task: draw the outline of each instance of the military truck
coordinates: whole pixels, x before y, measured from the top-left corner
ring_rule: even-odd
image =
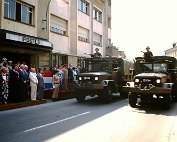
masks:
[[[125,97],[129,95],[127,93],[127,95],[122,92],[122,88],[123,84],[124,84],[132,78],[132,73],[131,75],[129,71],[133,66],[133,62],[128,61],[121,58],[111,57],[107,57],[95,58],[93,55],[92,58],[85,58],[84,61],[84,72],[79,74],[78,77],[78,82],[76,86],[75,87],[75,98],[76,98],[78,102],[82,102],[85,100],[86,96],[90,96],[94,97],[95,95],[99,96],[102,100],[106,102],[110,102],[112,100],[113,94],[114,93],[120,93],[123,98],[123,96]]]
[[[164,56],[155,56],[153,57],[145,60],[143,57],[139,57],[135,58],[134,68],[134,72],[135,76],[134,77],[133,82],[127,82],[127,85],[123,87],[123,91],[129,92],[128,97],[130,106],[134,108],[149,104],[151,102],[156,102],[161,101],[162,105],[167,109],[169,109],[171,104],[171,101],[177,101],[177,93],[175,93],[177,90],[177,72],[176,68],[177,62],[176,58],[172,57]]]

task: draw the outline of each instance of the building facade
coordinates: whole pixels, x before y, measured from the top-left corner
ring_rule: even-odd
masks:
[[[36,65],[36,67],[49,68],[61,64],[73,64],[73,66],[77,66],[81,62],[82,58],[89,57],[89,55],[94,53],[96,48],[98,48],[102,55],[106,57],[106,50],[111,42],[111,0],[2,0],[0,3],[0,31],[2,36],[0,38],[0,58],[6,57],[14,62],[20,61],[24,61],[28,64]]]
[[[1,1],[0,2],[0,54],[0,58],[1,60],[4,56],[5,57],[9,60],[13,61],[13,63],[24,62],[29,65],[32,65],[38,67],[49,67],[49,55],[53,48],[53,44],[44,38],[40,38],[37,33],[38,33],[37,26],[37,18],[38,8],[37,10],[38,1],[36,0],[19,0],[21,1],[13,0],[3,0]]]
[[[169,49],[165,50],[165,55],[168,56],[174,57],[177,58],[177,48],[176,44],[177,43],[173,44],[173,47]]]

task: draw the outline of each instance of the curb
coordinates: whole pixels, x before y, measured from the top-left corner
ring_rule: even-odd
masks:
[[[17,103],[6,104],[0,105],[0,111],[8,110],[13,109],[25,107],[30,106],[43,104],[48,102],[46,101],[48,100],[44,99],[42,100],[28,101]]]

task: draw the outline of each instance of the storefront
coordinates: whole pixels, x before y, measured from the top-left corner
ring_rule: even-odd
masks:
[[[36,68],[40,67],[41,68],[47,68],[51,67],[50,58],[53,47],[52,43],[48,41],[45,39],[40,38],[13,32],[1,29],[0,32],[0,59],[4,58],[5,57],[10,61],[11,61],[14,63],[25,63],[28,65],[32,65],[36,67]]]

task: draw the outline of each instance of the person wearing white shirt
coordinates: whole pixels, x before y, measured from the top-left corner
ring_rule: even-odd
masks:
[[[31,68],[29,76],[30,81],[31,93],[31,100],[36,100],[37,94],[37,87],[38,81],[36,72],[35,68]]]

